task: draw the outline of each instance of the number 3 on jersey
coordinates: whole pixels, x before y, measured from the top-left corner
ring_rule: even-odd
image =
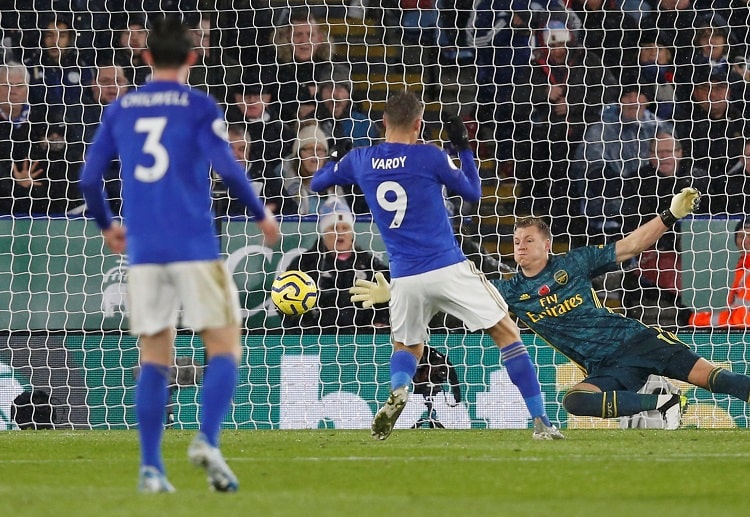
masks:
[[[148,167],[140,165],[136,165],[134,172],[135,178],[144,182],[153,182],[157,181],[163,177],[167,170],[169,165],[169,156],[167,150],[161,143],[161,138],[167,123],[167,117],[143,117],[136,120],[135,126],[134,130],[138,133],[146,133],[146,138],[141,152],[153,156],[153,165]]]
[[[389,212],[395,212],[394,216],[389,228],[394,229],[400,228],[406,212],[408,198],[406,191],[398,182],[392,181],[385,181],[378,186],[376,194],[378,203],[380,207]],[[393,199],[391,200],[387,199],[387,196]]]

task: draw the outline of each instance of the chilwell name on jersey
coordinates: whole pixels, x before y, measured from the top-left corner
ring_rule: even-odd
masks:
[[[148,93],[131,93],[123,97],[121,101],[122,108],[139,107],[166,106],[189,106],[189,93],[174,90],[172,91],[167,91]]]
[[[560,302],[557,294],[551,294],[538,299],[542,310],[538,313],[534,313],[527,311],[527,315],[532,323],[536,323],[547,317],[557,318],[565,315],[575,308],[583,304],[584,300],[582,294],[577,294]]]
[[[373,169],[380,169],[387,170],[401,168],[405,167],[406,156],[399,156],[401,157],[383,159],[385,158],[371,158],[371,165]]]

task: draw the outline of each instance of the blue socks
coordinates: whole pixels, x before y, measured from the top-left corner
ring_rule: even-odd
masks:
[[[200,428],[208,443],[217,448],[221,424],[231,405],[238,376],[238,368],[233,355],[218,355],[211,358],[207,363],[201,395],[201,419]]]
[[[417,358],[411,353],[405,350],[398,350],[393,353],[390,360],[391,390],[410,385],[413,377],[416,372],[418,363]]]
[[[150,363],[142,364],[136,388],[135,401],[141,448],[141,466],[153,466],[164,474],[164,468],[161,456],[161,441],[164,428],[165,410],[168,399],[167,381],[169,374],[169,367]]]
[[[529,412],[532,418],[541,418],[545,425],[550,426],[551,424],[546,414],[540,386],[535,369],[527,350],[522,342],[518,341],[508,346],[501,349],[502,361],[505,366],[511,380],[519,390],[523,398]]]

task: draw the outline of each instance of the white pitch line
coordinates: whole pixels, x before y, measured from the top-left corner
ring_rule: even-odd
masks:
[[[546,456],[530,456],[496,457],[487,456],[475,457],[464,457],[458,456],[450,458],[443,456],[379,456],[373,457],[361,456],[315,457],[311,456],[282,458],[270,457],[253,457],[243,456],[225,457],[228,462],[252,462],[256,463],[269,462],[390,462],[399,461],[403,462],[430,461],[442,462],[446,461],[467,462],[537,462],[566,460],[585,461],[598,461],[603,457],[599,455],[561,455],[556,457]],[[750,452],[744,453],[736,452],[734,453],[706,453],[667,455],[656,458],[652,455],[634,456],[629,454],[607,455],[607,459],[621,459],[629,461],[648,462],[693,461],[700,458],[739,459],[750,459]],[[0,459],[0,465],[7,464],[35,464],[80,463],[101,462],[101,458],[42,459],[41,459]],[[130,463],[131,459],[121,459],[120,462]],[[107,460],[114,463],[119,460]]]

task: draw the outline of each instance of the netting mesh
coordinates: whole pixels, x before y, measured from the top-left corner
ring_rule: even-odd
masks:
[[[143,55],[150,18],[176,12],[192,27],[198,60],[187,81],[215,96],[226,112],[232,149],[258,191],[282,221],[281,249],[266,249],[254,225],[217,180],[215,187],[216,224],[223,250],[241,293],[247,344],[235,406],[226,424],[246,428],[367,427],[388,382],[388,311],[355,309],[346,291],[354,278],[387,269],[387,256],[360,191],[343,188],[319,197],[309,190],[308,178],[340,143],[349,139],[354,146],[377,144],[383,137],[382,113],[388,94],[408,87],[425,101],[424,140],[446,145],[440,120],[443,113],[460,114],[465,120],[482,175],[483,198],[477,205],[446,197],[463,249],[489,277],[499,277],[502,262],[512,267],[512,228],[516,217],[534,214],[550,220],[556,251],[618,239],[667,206],[673,193],[690,184],[705,193],[697,215],[679,224],[642,256],[594,283],[606,306],[649,323],[686,331],[681,336],[708,357],[745,373],[744,312],[738,311],[707,319],[700,334],[685,326],[684,307],[701,312],[726,308],[737,267],[744,268],[743,241],[736,228],[747,212],[747,68],[748,8],[743,2],[592,0],[533,2],[522,0],[213,0],[20,0],[5,2],[0,13],[0,375],[0,428],[13,426],[8,412],[15,395],[32,386],[51,392],[61,427],[126,427],[134,425],[133,389],[137,373],[137,343],[127,335],[126,294],[127,261],[106,251],[78,190],[78,174],[107,104],[150,79]],[[450,427],[526,427],[528,414],[486,338],[466,333],[460,322],[440,314],[433,320],[431,342],[450,356],[464,389],[463,403],[455,405],[448,385],[436,389],[425,405],[412,403],[399,425],[438,421]],[[357,252],[353,263],[343,268],[312,258],[320,247],[320,206],[333,194],[345,200],[354,215]],[[170,423],[195,427],[203,353],[190,333],[179,335]],[[277,272],[305,266],[313,271],[323,294],[318,309],[301,319],[281,318],[267,296]],[[549,413],[556,422],[573,426],[595,425],[588,420],[568,418],[558,402],[577,376],[565,359],[529,334],[524,336],[539,370]],[[702,405],[704,394],[686,388],[696,409],[685,422],[697,426],[745,425],[744,409],[719,396]],[[120,211],[118,165],[114,162],[105,186],[113,209]],[[743,283],[733,304],[745,306]]]

